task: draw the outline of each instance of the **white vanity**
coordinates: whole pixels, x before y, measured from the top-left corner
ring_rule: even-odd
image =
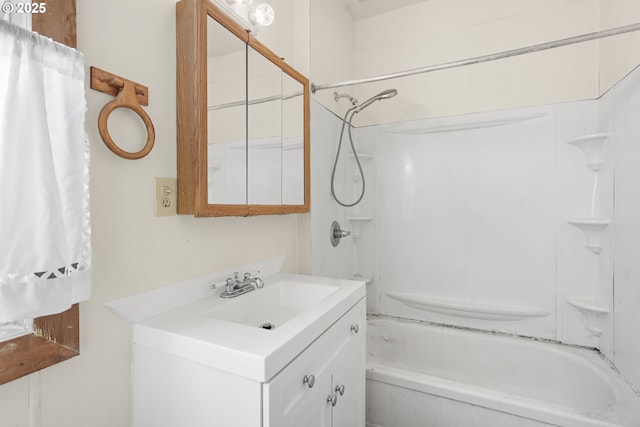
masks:
[[[240,272],[259,270],[265,286],[234,298],[220,298],[226,277],[233,277],[232,271],[223,272],[109,303],[108,307],[133,323],[132,422],[133,427],[189,427],[212,426],[246,427],[329,426],[363,427],[365,414],[364,390],[365,382],[365,331],[366,323],[364,282],[277,273],[273,264],[237,267]],[[223,282],[215,289],[210,289],[214,282]]]

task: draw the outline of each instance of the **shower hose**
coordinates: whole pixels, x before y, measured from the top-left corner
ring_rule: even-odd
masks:
[[[365,184],[365,177],[363,171],[354,143],[351,130],[352,128],[351,121],[356,112],[356,105],[348,110],[344,117],[339,139],[339,141],[331,176],[331,194],[335,201],[340,205],[344,207],[352,207],[358,204],[364,197],[366,185]],[[360,194],[356,201],[352,203],[345,203],[338,198],[335,192],[335,176],[342,145],[345,128],[347,126],[347,133],[351,148],[360,174],[362,185]]]

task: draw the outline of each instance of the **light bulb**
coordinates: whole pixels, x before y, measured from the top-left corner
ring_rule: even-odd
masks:
[[[272,24],[275,16],[273,8],[269,4],[263,3],[253,8],[249,13],[249,18],[250,22],[254,25],[268,26]]]

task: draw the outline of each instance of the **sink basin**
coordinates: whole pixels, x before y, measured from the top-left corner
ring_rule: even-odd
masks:
[[[329,295],[338,290],[338,286],[325,285],[282,280],[277,282],[243,295],[238,296],[224,304],[215,307],[204,311],[202,315],[206,317],[272,330],[280,326],[305,310],[311,307]]]
[[[167,291],[157,290],[145,295],[132,296],[130,301],[113,302],[113,306],[122,310],[133,305],[139,310],[149,307],[153,307],[153,315],[134,320],[132,339],[135,353],[137,347],[153,348],[167,354],[186,359],[255,381],[267,382],[356,304],[365,297],[365,282],[280,273],[274,273],[263,277],[264,287],[231,299],[221,298],[220,294],[225,288],[211,289],[211,278],[196,279],[184,284],[167,287]],[[191,299],[185,302],[185,294]],[[217,276],[216,281],[224,280]]]

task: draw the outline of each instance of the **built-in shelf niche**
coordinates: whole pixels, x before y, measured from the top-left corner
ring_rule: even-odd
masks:
[[[348,222],[351,224],[352,236],[356,242],[361,236],[363,225],[369,223],[373,221],[373,217],[363,216],[354,216],[348,218]]]
[[[427,312],[438,313],[459,317],[488,320],[503,321],[509,321],[524,320],[532,318],[540,318],[550,316],[551,312],[545,308],[515,305],[511,305],[489,302],[484,302],[470,299],[448,298],[423,294],[402,293],[394,292],[387,292],[385,295],[389,298],[396,300],[410,307]]]
[[[573,225],[578,228],[584,233],[587,243],[585,247],[595,254],[600,254],[602,249],[602,232],[610,223],[609,219],[603,218],[586,217],[582,218],[574,218],[568,220],[569,224]]]
[[[598,175],[603,165],[603,156],[605,144],[609,135],[605,133],[594,133],[571,139],[568,143],[577,147],[584,153],[587,159],[586,166],[593,171],[595,175],[593,193],[591,204],[591,217],[573,218],[567,220],[570,224],[580,229],[584,234],[587,242],[585,247],[598,256],[602,250],[602,233],[610,224],[609,218],[595,217],[598,185]],[[581,296],[567,298],[567,302],[572,306],[578,309],[585,317],[587,330],[595,337],[600,337],[603,331],[603,319],[610,311],[609,307],[597,298]],[[593,262],[597,265],[600,261],[597,257]],[[593,290],[592,295],[597,295],[599,291]]]
[[[351,276],[352,281],[353,280],[364,281],[366,285],[371,285],[373,282],[373,277],[357,273]]]
[[[609,307],[601,301],[586,297],[572,297],[567,300],[568,303],[580,310],[585,317],[587,322],[586,328],[596,337],[600,337],[603,331],[603,324],[604,318],[610,311]]]
[[[603,163],[603,152],[605,143],[608,137],[608,133],[595,133],[592,134],[581,136],[568,141],[568,143],[581,149],[587,157],[587,162],[586,166],[596,172],[600,171]]]

